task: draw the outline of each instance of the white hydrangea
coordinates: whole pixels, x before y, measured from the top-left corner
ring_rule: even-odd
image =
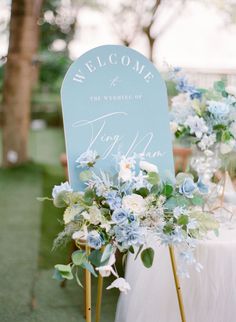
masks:
[[[202,118],[196,115],[194,116],[189,115],[191,116],[188,116],[187,120],[186,120],[184,125],[189,127],[190,129],[190,133],[196,135],[196,137],[200,139],[203,135],[205,133],[208,131],[208,128],[203,118]]]
[[[210,148],[216,141],[216,135],[214,134],[209,135],[205,134],[202,137],[201,141],[198,144],[199,148],[202,150],[206,150]]]

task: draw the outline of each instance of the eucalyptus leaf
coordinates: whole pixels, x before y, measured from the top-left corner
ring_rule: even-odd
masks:
[[[149,183],[153,185],[157,185],[159,183],[160,179],[159,175],[157,174],[159,173],[154,172],[150,172],[148,173],[148,177],[147,179]]]
[[[77,269],[75,274],[76,280],[78,285],[83,288],[83,285],[79,278],[78,274],[78,270]]]
[[[57,196],[53,199],[53,203],[55,207],[59,208],[63,208],[67,206],[66,200],[67,198],[67,193],[69,192],[65,191],[61,191],[61,192],[57,194]]]
[[[84,202],[87,204],[85,205],[92,206],[95,196],[95,194],[93,190],[89,189],[85,191],[84,196]]]
[[[92,175],[91,171],[87,170],[85,170],[81,172],[80,175],[79,174],[81,180],[85,182],[89,180],[90,178],[91,180]]]
[[[102,254],[100,250],[94,250],[90,253],[89,258],[89,260],[93,265],[97,267],[101,266],[101,260]]]
[[[94,268],[88,261],[84,261],[81,265],[81,267],[88,270],[93,276],[97,277],[97,275],[94,269]]]
[[[151,248],[147,248],[143,250],[141,254],[141,258],[143,263],[146,268],[150,268],[152,266],[154,258],[154,250],[150,247]]]
[[[66,265],[58,264],[54,266],[56,267],[55,268],[59,273],[63,279],[65,279],[72,280],[73,278],[72,269],[70,264]],[[59,274],[56,274],[58,273],[54,274],[56,276]]]
[[[167,184],[165,184],[162,191],[162,195],[163,193],[167,198],[171,196],[173,192],[173,187],[171,185]]]
[[[143,244],[141,245],[140,246],[135,256],[135,260],[136,260],[142,250],[144,246]]]
[[[200,206],[204,204],[204,201],[202,197],[200,196],[194,196],[191,200],[192,204],[198,206],[196,205]]]
[[[178,219],[178,221],[177,219],[178,224],[183,226],[188,224],[189,220],[188,216],[186,215],[181,215]]]
[[[108,260],[113,252],[113,246],[110,244],[106,245],[106,246],[102,254],[101,261],[102,263]]]
[[[85,251],[81,250],[78,250],[72,253],[72,260],[74,264],[78,266],[82,264],[86,259],[86,255]]]

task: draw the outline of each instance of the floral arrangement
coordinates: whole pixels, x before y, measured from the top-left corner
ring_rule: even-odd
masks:
[[[78,158],[76,162],[80,172],[80,178],[85,184],[83,191],[73,191],[67,182],[53,188],[52,195],[53,204],[57,207],[64,207],[64,229],[55,240],[55,246],[63,244],[68,240],[74,240],[78,248],[72,255],[71,263],[64,265],[59,264],[55,266],[55,279],[71,279],[76,278],[77,282],[81,285],[78,275],[79,268],[88,269],[95,277],[99,273],[103,278],[114,274],[115,280],[107,289],[115,287],[125,292],[131,288],[124,278],[118,276],[116,265],[116,254],[118,250],[122,253],[124,260],[128,253],[135,254],[136,259],[139,255],[143,263],[147,268],[152,266],[154,255],[154,250],[150,245],[150,241],[168,245],[174,245],[178,255],[179,273],[188,275],[187,265],[194,264],[197,270],[201,270],[201,266],[194,257],[194,250],[199,239],[205,238],[208,231],[216,231],[219,226],[210,214],[203,210],[204,200],[208,192],[208,188],[200,179],[196,181],[191,174],[179,173],[173,182],[160,180],[157,166],[141,159],[122,156],[116,164],[117,172],[110,174],[98,169],[99,157],[95,151],[87,151]],[[84,248],[85,243],[91,248],[91,253],[87,254]]]
[[[175,68],[170,73],[170,77],[175,83],[179,94],[172,99],[171,114],[171,128],[176,138],[188,138],[203,152],[207,155],[211,155],[214,150],[218,149],[221,155],[231,152],[236,147],[236,88],[230,86],[226,86],[224,81],[216,81],[212,89],[207,89],[197,88],[188,82],[186,77],[179,68]]]

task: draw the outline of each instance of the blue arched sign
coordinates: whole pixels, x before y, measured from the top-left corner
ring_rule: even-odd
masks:
[[[171,139],[169,124],[167,93],[165,84],[156,68],[150,61],[137,51],[126,47],[115,45],[106,45],[88,51],[74,62],[70,67],[64,79],[61,92],[64,125],[70,182],[74,190],[81,188],[78,169],[75,162],[79,155],[89,149],[94,150],[100,155],[99,168],[110,170],[114,162],[114,156],[120,154],[128,156],[143,156],[145,160],[156,164],[162,177],[173,173],[173,161]]]

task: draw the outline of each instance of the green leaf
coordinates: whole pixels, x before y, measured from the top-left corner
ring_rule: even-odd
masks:
[[[81,266],[82,267],[85,269],[87,269],[93,276],[97,277],[97,275],[95,271],[93,266],[87,261],[86,261],[82,263]]]
[[[143,243],[142,246],[141,244],[138,250],[138,251],[135,256],[135,260],[136,260],[142,250],[144,246]]]
[[[162,195],[163,193],[167,198],[171,196],[173,192],[173,187],[171,185],[167,184],[165,184],[162,191]]]
[[[148,177],[147,179],[149,183],[153,185],[157,185],[159,183],[160,179],[159,175],[155,172],[150,172],[148,173]]]
[[[178,224],[184,226],[188,224],[189,220],[188,216],[186,215],[182,215],[178,218],[177,222]]]
[[[141,254],[141,258],[143,263],[146,268],[150,268],[152,266],[154,257],[154,250],[150,247],[151,248],[147,248],[143,250]]]
[[[83,285],[80,280],[78,275],[78,271],[77,269],[75,274],[76,280],[78,285],[83,288]]]
[[[100,250],[93,250],[89,256],[89,260],[93,265],[97,267],[101,266],[101,260],[102,254]]]
[[[113,252],[113,246],[110,244],[106,245],[106,246],[102,254],[101,261],[103,263],[110,259],[110,257]]]
[[[135,254],[133,253],[135,252],[133,246],[130,246],[129,251],[131,254]]]
[[[224,92],[225,90],[225,85],[224,81],[220,80],[222,81],[216,81],[214,84],[214,89],[218,92]]]
[[[89,189],[85,191],[84,198],[84,202],[87,204],[85,205],[91,206],[93,203],[95,196],[95,194],[93,190]]]
[[[173,210],[178,204],[177,199],[174,197],[170,197],[165,203],[165,208],[170,209],[168,210]]]
[[[67,206],[67,205],[66,201],[68,192],[66,191],[61,191],[61,192],[57,194],[58,195],[54,198],[53,202],[55,207],[59,208],[63,208]]]
[[[196,206],[200,206],[204,204],[204,201],[202,197],[200,196],[194,196],[191,200],[192,204]]]
[[[148,196],[149,192],[149,190],[148,189],[143,187],[144,188],[138,189],[140,190],[135,190],[135,193],[139,195],[140,195],[145,198],[146,197]]]
[[[92,175],[91,171],[87,170],[85,170],[81,172],[79,176],[82,181],[84,181],[84,182],[89,180],[90,178],[91,180]]]
[[[58,281],[63,281],[64,279],[61,274],[57,269],[54,269],[53,277],[52,278]]]
[[[70,264],[66,265],[58,264],[54,266],[56,267],[55,268],[59,273],[63,279],[65,279],[72,280],[73,278],[72,269]],[[55,276],[57,275],[55,274],[54,274]]]
[[[78,266],[82,264],[86,259],[86,255],[85,251],[81,250],[78,250],[72,253],[72,260],[74,264]]]

